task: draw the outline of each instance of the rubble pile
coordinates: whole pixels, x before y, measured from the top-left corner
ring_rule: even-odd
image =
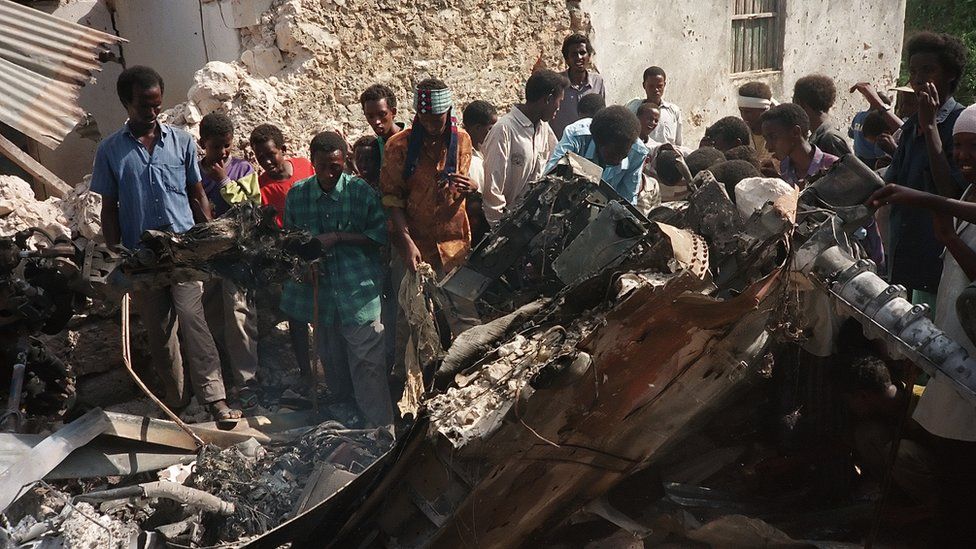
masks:
[[[187,101],[165,112],[168,122],[194,131],[204,115],[214,111],[226,112],[236,121],[238,143],[245,149],[248,133],[258,124],[271,123],[280,126],[294,151],[303,151],[315,132],[337,130],[353,141],[366,129],[358,99],[361,92],[372,83],[387,83],[396,93],[399,100],[397,120],[411,120],[412,85],[429,75],[441,78],[453,88],[458,106],[475,99],[487,100],[504,110],[519,99],[525,76],[540,59],[554,68],[561,66],[560,42],[571,29],[587,29],[590,21],[577,2],[504,0],[493,2],[451,0],[437,3],[437,10],[425,4],[384,0],[288,0],[276,4],[262,16],[260,25],[241,29],[243,54],[234,63],[210,62],[195,75],[195,84],[188,90]]]
[[[29,183],[16,176],[8,175],[0,175],[0,236],[12,234],[29,227],[38,227],[50,233],[52,237],[63,236],[70,236],[71,232],[68,226],[68,221],[60,207],[60,199],[52,198],[42,201],[36,200],[34,191]]]

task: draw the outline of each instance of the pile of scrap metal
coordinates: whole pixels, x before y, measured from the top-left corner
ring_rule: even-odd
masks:
[[[798,281],[838,303],[881,338],[891,352],[927,362],[933,371],[954,372],[962,387],[973,370],[972,360],[916,311],[906,309],[897,287],[889,291],[848,237],[871,217],[863,202],[882,182],[851,155],[799,194],[759,179],[740,183],[735,202],[707,170],[695,177],[688,202],[664,204],[644,218],[599,181],[599,170],[572,154],[552,173],[534,184],[521,202],[472,253],[467,263],[442,282],[443,289],[479,302],[483,309],[497,313],[490,323],[461,334],[438,367],[434,384],[446,389],[427,398],[419,420],[397,446],[334,497],[261,537],[257,546],[330,540],[328,546],[454,547],[463,546],[512,547],[550,540],[583,512],[598,516],[638,536],[649,535],[650,528],[612,506],[604,496],[660,462],[752,379],[768,373],[775,335],[794,332],[803,319],[789,318],[785,303]]]
[[[246,204],[234,208],[219,219],[197,225],[184,234],[161,231],[147,231],[142,237],[143,248],[136,250],[113,250],[103,244],[83,239],[54,238],[40,228],[30,228],[0,240],[0,379],[13,379],[4,418],[15,432],[23,419],[22,398],[25,380],[39,380],[41,389],[27,391],[26,408],[33,413],[41,413],[68,401],[72,391],[71,373],[32,336],[39,333],[56,334],[62,331],[74,315],[86,309],[91,297],[104,306],[106,302],[117,302],[124,292],[190,280],[204,280],[214,275],[230,278],[243,287],[261,287],[290,278],[304,278],[310,262],[320,255],[320,243],[305,232],[281,230],[275,223],[273,211]]]

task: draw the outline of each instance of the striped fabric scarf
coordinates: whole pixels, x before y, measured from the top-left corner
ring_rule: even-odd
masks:
[[[456,118],[452,116],[453,100],[449,89],[430,90],[426,89],[417,89],[414,104],[417,115],[413,120],[411,132],[408,140],[404,171],[404,179],[409,179],[415,171],[426,135],[426,130],[419,122],[419,114],[448,114],[448,123],[444,133],[444,141],[447,148],[447,157],[440,178],[446,178],[457,171],[458,153],[458,123]]]

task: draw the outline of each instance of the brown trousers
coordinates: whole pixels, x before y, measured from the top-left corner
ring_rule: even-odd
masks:
[[[132,292],[133,307],[147,330],[153,367],[163,383],[165,392],[163,399],[169,406],[180,408],[189,404],[191,394],[187,389],[185,381],[187,374],[194,393],[201,405],[224,399],[225,393],[217,350],[205,318],[202,301],[203,288],[201,282],[187,282],[164,287]],[[182,336],[185,353],[181,353],[180,339],[177,335]],[[184,358],[187,367],[184,371]]]
[[[248,299],[247,293],[228,279],[215,279],[204,283],[203,303],[206,319],[218,348],[229,362],[230,369],[238,388],[243,388],[256,380],[258,366],[257,343],[257,327],[256,308],[252,300]]]

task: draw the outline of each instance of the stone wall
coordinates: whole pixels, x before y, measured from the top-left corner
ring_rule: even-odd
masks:
[[[385,83],[397,92],[400,110],[398,119],[409,123],[413,84],[431,75],[442,79],[452,87],[460,107],[477,98],[493,103],[503,112],[520,100],[523,83],[539,60],[559,70],[563,64],[559,50],[562,40],[572,28],[586,28],[589,19],[571,2],[564,0],[432,0],[425,2],[405,2],[394,0],[289,0],[274,3],[258,25],[242,29],[242,58],[232,63],[211,62],[198,72],[185,102],[166,113],[170,122],[194,129],[202,116],[217,109],[229,113],[237,123],[237,142],[244,148],[251,128],[267,121],[283,128],[294,150],[303,155],[311,136],[325,129],[340,130],[350,141],[368,131],[358,100],[359,94],[371,83]]]

